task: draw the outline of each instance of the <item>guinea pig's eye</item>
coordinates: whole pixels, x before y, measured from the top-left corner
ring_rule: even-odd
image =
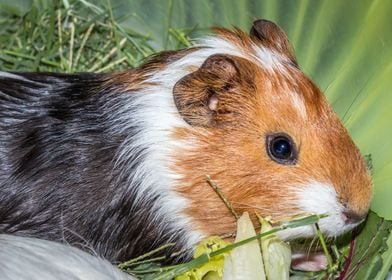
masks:
[[[281,164],[292,165],[297,162],[297,153],[295,143],[289,135],[282,133],[276,133],[278,134],[267,135],[266,141],[267,153],[271,159]]]

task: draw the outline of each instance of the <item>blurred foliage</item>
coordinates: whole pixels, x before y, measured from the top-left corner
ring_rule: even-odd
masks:
[[[255,18],[265,18],[277,22],[287,33],[297,52],[298,60],[304,71],[314,79],[324,91],[363,153],[372,155],[375,190],[372,208],[382,216],[392,219],[392,208],[389,200],[392,196],[392,97],[390,93],[392,72],[392,23],[390,16],[392,1],[376,0],[335,0],[331,1],[313,0],[256,0],[252,1],[202,0],[197,1],[169,0],[160,1],[148,0],[108,0],[94,1],[0,0],[0,67],[4,70],[16,69],[29,70],[59,69],[63,71],[105,71],[125,68],[136,64],[153,52],[165,49],[175,49],[189,45],[188,37],[194,38],[209,31],[209,27],[216,25],[248,29]],[[65,7],[69,14],[62,14],[63,57],[59,59],[60,42],[50,40],[59,36],[53,25],[58,20],[56,12],[60,6]],[[80,48],[89,26],[94,23],[95,27],[82,50],[85,59],[76,65],[70,65],[70,51],[75,56]],[[70,45],[72,23],[74,27],[74,46]],[[63,25],[68,15],[71,25]],[[33,36],[38,45],[33,45],[31,40]],[[114,49],[109,59],[103,60]],[[94,55],[93,63],[87,59]],[[35,48],[31,53],[25,50]],[[127,42],[120,44],[124,37]]]

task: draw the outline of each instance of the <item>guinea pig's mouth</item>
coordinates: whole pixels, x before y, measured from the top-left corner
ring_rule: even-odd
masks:
[[[321,219],[318,223],[320,229],[323,234],[327,237],[336,237],[348,232],[352,230],[362,223],[362,221],[355,223],[346,223],[341,219],[338,218],[338,215],[333,214]],[[313,225],[309,225],[296,228],[288,229],[278,232],[278,235],[283,239],[287,241],[300,238],[309,238],[313,237],[317,235],[317,228]]]
[[[318,182],[313,182],[306,187],[298,191],[298,206],[300,213],[298,214],[326,214],[327,216],[321,219],[318,223],[321,232],[327,237],[336,237],[354,229],[365,220],[365,217],[356,215],[353,212],[349,211],[338,201],[335,189],[331,185]],[[277,234],[284,240],[290,240],[300,238],[307,238],[316,236],[317,232],[316,227],[312,225],[283,230]]]

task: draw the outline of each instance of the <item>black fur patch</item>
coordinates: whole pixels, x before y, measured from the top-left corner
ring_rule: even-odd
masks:
[[[159,195],[149,196],[143,202],[136,203],[134,199],[144,181],[137,181],[130,188],[127,184],[143,160],[145,147],[138,147],[127,161],[129,165],[125,174],[114,168],[114,156],[125,139],[131,139],[140,131],[139,127],[127,124],[127,132],[117,132],[111,129],[108,119],[117,108],[132,100],[132,93],[120,93],[115,86],[103,86],[108,76],[93,74],[70,75],[17,73],[21,78],[0,75],[0,233],[14,234],[67,242],[73,245],[92,247],[97,253],[113,262],[123,261],[145,253],[174,239],[179,243],[167,253],[183,249],[184,230],[163,221],[160,225],[152,221],[154,216],[154,204],[159,202]],[[176,261],[187,258],[188,254],[183,254],[171,260]]]

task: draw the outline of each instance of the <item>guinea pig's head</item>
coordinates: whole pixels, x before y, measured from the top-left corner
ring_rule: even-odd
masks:
[[[364,160],[355,144],[320,90],[298,67],[291,45],[281,29],[269,21],[260,20],[255,22],[249,35],[239,31],[218,30],[218,36],[208,41],[209,46],[198,49],[186,59],[192,60],[198,55],[210,52],[201,65],[195,67],[175,84],[173,91],[174,100],[179,113],[188,125],[175,130],[174,136],[177,140],[188,144],[177,150],[173,167],[180,176],[175,189],[187,202],[184,212],[192,219],[192,226],[206,235],[231,233],[235,231],[235,219],[220,198],[207,182],[206,175],[210,175],[238,213],[245,211],[271,217],[276,220],[296,214],[328,214],[319,223],[321,230],[329,236],[337,236],[352,229],[364,219],[368,211],[372,192],[371,177]],[[315,232],[312,225],[287,231],[281,234],[286,238],[313,236]]]

